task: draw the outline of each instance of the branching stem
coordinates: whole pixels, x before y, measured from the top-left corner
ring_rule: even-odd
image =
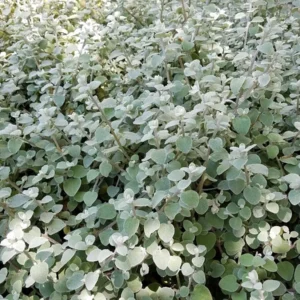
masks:
[[[107,118],[104,112],[99,103],[98,98],[96,101],[92,94],[88,91],[89,96],[93,102],[97,107],[99,110],[103,119],[108,126],[109,126],[111,134],[112,134],[114,138],[120,149],[123,153],[127,159],[128,160],[130,160],[130,158],[122,145],[113,128],[111,123]]]
[[[184,0],[181,0],[183,14],[184,18],[184,22],[188,21],[187,20],[187,12],[186,12]]]

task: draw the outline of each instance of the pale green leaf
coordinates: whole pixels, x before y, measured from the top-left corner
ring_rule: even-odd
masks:
[[[155,163],[159,165],[163,165],[166,161],[167,155],[165,150],[164,149],[161,149],[157,150],[153,150],[152,155],[151,153],[151,158]]]
[[[172,240],[175,232],[175,229],[173,225],[172,224],[168,224],[162,223],[164,224],[160,224],[160,227],[158,231],[158,234],[160,238],[163,242],[168,243]]]
[[[219,283],[220,288],[225,291],[232,293],[238,290],[239,286],[240,286],[237,282],[237,278],[233,275],[227,275],[223,277]]]
[[[276,290],[280,285],[280,281],[274,280],[267,280],[263,282],[263,290],[268,292],[272,292]]]
[[[150,237],[151,234],[156,231],[160,228],[160,223],[158,219],[147,219],[144,224],[144,230],[146,237]]]
[[[86,275],[84,280],[86,288],[87,288],[87,290],[91,291],[95,286],[98,280],[99,276],[99,272],[95,271],[96,272],[90,272],[87,274]]]
[[[190,190],[191,191],[186,191],[182,192],[180,198],[180,202],[181,206],[188,209],[192,209],[197,207],[199,203],[199,195],[197,192]]]
[[[78,191],[79,191],[81,184],[81,179],[77,178],[72,178],[68,179],[63,182],[63,186],[64,190],[68,196],[75,196]]]
[[[34,281],[40,284],[46,283],[49,272],[49,267],[47,263],[45,262],[38,262],[31,267],[30,272],[31,277],[35,280]]]
[[[168,250],[167,249],[163,249],[161,250],[159,249],[155,251],[154,252],[152,257],[155,264],[159,269],[164,270],[168,267],[169,262],[170,258],[170,254]]]
[[[274,53],[274,49],[272,43],[270,42],[266,42],[263,44],[258,46],[257,49],[261,52],[267,55],[272,55]]]
[[[234,95],[237,95],[240,91],[246,79],[244,76],[240,76],[242,77],[234,78],[232,79],[230,83],[230,87]]]
[[[176,142],[177,149],[183,153],[187,154],[188,153],[191,151],[192,145],[192,138],[188,136],[184,136],[186,137],[179,137]]]
[[[191,294],[190,300],[213,300],[212,296],[209,289],[205,286],[200,284],[197,284],[194,288]]]

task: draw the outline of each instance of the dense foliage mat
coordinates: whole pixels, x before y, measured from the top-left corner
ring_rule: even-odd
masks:
[[[0,5],[0,205],[0,289],[1,299],[70,299],[74,300],[133,299],[247,300],[300,299],[299,231],[300,195],[300,39],[300,0],[211,0],[157,0],[111,1],[1,0]]]

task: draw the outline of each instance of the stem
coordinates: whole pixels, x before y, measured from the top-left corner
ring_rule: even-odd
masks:
[[[237,97],[236,102],[236,104],[234,112],[237,113],[237,111],[239,107],[240,102],[240,98],[243,97],[245,101],[250,95],[253,89],[257,87],[258,83],[256,81],[251,88],[249,90],[245,91],[245,93],[241,90],[241,91]],[[255,124],[251,125],[252,126]],[[245,94],[245,96],[243,95]]]
[[[31,256],[27,250],[24,250],[24,254],[32,261],[35,262],[35,261],[32,256]]]
[[[132,209],[134,217],[136,217],[136,210],[133,202],[132,205]]]
[[[182,7],[184,19],[184,22],[188,21],[187,20],[187,15],[185,7],[184,0],[181,0]]]
[[[282,175],[285,175],[285,172],[279,159],[277,155],[276,158],[276,160],[280,169],[282,173]]]
[[[140,23],[141,26],[145,27],[146,25],[137,17],[132,13],[125,7],[123,5],[123,9],[131,16],[139,23]]]
[[[100,230],[98,230],[93,234],[95,235],[99,234],[108,229],[112,227],[117,224],[117,221],[114,221],[112,222]]]
[[[179,57],[179,62],[182,69],[184,72],[184,65],[182,59],[182,57]],[[186,75],[185,78],[188,85],[190,85],[190,82],[188,77]]]
[[[15,262],[9,261],[9,263],[15,270],[15,271],[19,272],[21,270],[13,263]]]
[[[250,175],[248,170],[246,166],[244,166],[244,169],[246,177],[246,184],[249,185],[250,183]]]
[[[185,137],[184,125],[182,121],[181,120],[180,124],[182,132],[183,137]]]
[[[217,247],[222,257],[223,251],[221,245],[221,243],[220,239],[218,239],[216,245],[217,243]]]
[[[250,69],[249,67],[248,75],[250,75],[253,69],[255,61],[256,61],[257,56],[259,52],[259,50],[256,50],[256,51],[253,56],[251,60]],[[262,45],[264,42],[266,35],[266,33],[264,33],[264,34],[259,45]]]
[[[161,0],[161,7],[160,16],[160,20],[163,24],[163,19],[164,5],[164,0]]]
[[[220,189],[218,187],[214,187],[212,188],[206,188],[201,190],[205,192],[207,191],[211,191]]]
[[[47,239],[54,244],[61,244],[47,235],[49,234],[44,234],[41,236]]]
[[[203,186],[206,179],[206,172],[204,172],[201,177],[201,179],[198,185],[197,189],[199,194],[201,194],[203,190]],[[211,149],[208,145],[208,149],[206,158],[204,164],[202,165],[206,168],[208,164],[209,158],[211,153]],[[217,131],[214,131],[212,138],[212,139],[216,137]]]
[[[169,198],[165,198],[165,202],[157,212],[159,213],[163,211],[167,204],[168,204]]]
[[[103,180],[102,175],[99,175],[96,180],[95,182],[92,190],[95,191],[97,187],[99,187],[103,181],[104,179]]]
[[[181,287],[181,284],[179,275],[177,272],[176,277],[178,289],[182,288]]]
[[[68,161],[63,153],[63,152],[56,139],[55,136],[52,136],[52,140],[53,140],[57,149],[61,154],[63,158],[65,161],[66,163]]]
[[[124,53],[123,53],[127,61],[129,66],[132,68],[133,66],[130,58],[129,57],[126,47],[123,47]]]
[[[206,179],[206,172],[204,172],[201,177],[201,179],[198,185],[197,189],[199,194],[201,194],[203,190],[204,183]],[[203,166],[206,167],[208,163],[208,161],[210,154],[211,150],[212,149],[208,148],[207,158]]]
[[[297,102],[296,106],[297,104],[296,110],[296,114],[299,115],[300,109],[299,104],[300,106],[300,98],[299,100],[300,96],[299,93],[299,89],[298,87],[297,96]]]
[[[250,25],[249,19],[248,21],[247,19],[246,33],[244,41],[244,48],[245,48],[247,43],[248,37],[248,33]]]
[[[178,272],[176,275],[176,278],[178,290],[181,288],[181,284],[179,274]],[[173,251],[171,247],[169,249],[172,254],[175,255],[176,255],[174,251]],[[183,298],[178,298],[181,299]],[[159,240],[160,242],[160,239]]]
[[[79,63],[79,58],[82,54],[85,46],[86,46],[86,40],[84,40],[83,43],[82,47],[80,51],[78,59],[76,65],[74,72],[74,74],[72,78],[72,80],[73,82],[75,78],[76,80],[76,77],[79,71],[78,70],[80,62]]]
[[[189,277],[188,282],[188,288],[190,289],[192,282],[192,277]]]
[[[112,134],[114,138],[120,149],[123,153],[127,159],[128,160],[130,160],[130,158],[122,145],[113,128],[110,121],[107,118],[98,101],[98,97],[96,95],[97,99],[96,101],[90,91],[88,91],[88,94],[91,99],[95,105],[96,105],[100,112],[102,117],[105,122],[109,126],[111,134]]]
[[[20,193],[22,192],[22,189],[19,187],[13,182],[8,178],[6,181],[14,188]]]
[[[169,83],[171,82],[170,77],[170,76],[168,68],[167,62],[165,62],[165,70],[168,84]]]
[[[293,137],[292,145],[293,147],[295,143],[300,134],[300,131],[298,131],[294,138]]]
[[[236,113],[234,114],[236,114],[239,107],[240,101],[241,96],[242,98],[243,92],[242,87],[241,90],[237,96],[236,100],[236,104],[234,112]]]
[[[248,37],[249,28],[251,23],[250,20],[250,16],[252,8],[252,3],[250,3],[249,14],[248,12],[247,19],[246,32],[244,42],[244,48],[245,48],[247,43]]]

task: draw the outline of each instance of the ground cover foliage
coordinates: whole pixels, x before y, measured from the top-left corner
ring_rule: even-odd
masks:
[[[1,197],[0,220],[0,299],[70,299],[74,300],[135,299],[245,300],[300,299],[299,233],[300,175],[300,87],[299,74],[300,52],[299,35],[300,1],[279,0],[163,1],[83,1],[18,1],[2,0],[0,4],[0,160]]]

